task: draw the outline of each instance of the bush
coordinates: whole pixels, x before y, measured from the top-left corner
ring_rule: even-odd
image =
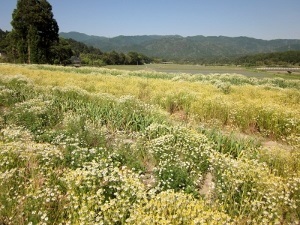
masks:
[[[135,209],[127,220],[126,219],[127,224],[143,224],[147,225],[154,224],[170,224],[174,225],[203,224],[234,224],[232,220],[229,216],[222,212],[208,208],[202,200],[196,200],[190,195],[182,193],[176,193],[170,190],[168,191],[162,192],[148,201],[141,207]]]

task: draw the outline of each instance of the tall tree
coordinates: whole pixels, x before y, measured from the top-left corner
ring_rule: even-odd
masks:
[[[60,40],[58,34],[59,28],[57,23],[53,16],[52,7],[47,0],[18,0],[17,4],[17,8],[14,10],[12,15],[13,19],[11,23],[13,28],[12,32],[13,34],[14,43],[17,48],[19,58],[21,62],[34,63],[51,63],[51,46]]]
[[[60,64],[67,65],[70,59],[73,55],[72,47],[68,41],[62,38],[61,37],[59,43],[51,47],[53,48],[51,48],[53,59],[53,63],[56,64]]]

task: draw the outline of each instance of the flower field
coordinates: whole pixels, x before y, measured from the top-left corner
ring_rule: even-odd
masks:
[[[300,224],[300,80],[289,80],[278,78],[267,78],[261,79],[234,74],[212,74],[208,75],[194,74],[174,74],[145,71],[128,71],[86,67],[78,68],[38,65],[18,65],[0,64],[0,224],[184,224]]]

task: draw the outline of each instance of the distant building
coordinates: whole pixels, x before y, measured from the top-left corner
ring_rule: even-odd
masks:
[[[1,53],[0,51],[0,58],[5,59],[6,58],[6,54],[5,53]]]
[[[81,66],[81,61],[80,57],[74,56],[72,56],[70,60],[72,61],[70,62],[74,65],[72,66],[79,67]]]

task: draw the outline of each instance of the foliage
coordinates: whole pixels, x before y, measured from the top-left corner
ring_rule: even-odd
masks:
[[[183,190],[189,193],[193,193],[197,195],[196,192],[197,187],[201,182],[203,178],[203,174],[208,171],[208,156],[211,149],[211,146],[206,137],[202,135],[189,130],[178,127],[172,127],[165,125],[152,124],[145,131],[144,137],[147,141],[147,146],[145,146],[147,152],[154,159],[156,163],[154,171],[157,175],[159,189],[166,190],[166,189]]]
[[[3,54],[7,53],[7,49],[5,48],[7,48],[9,44],[6,38],[7,38],[7,36],[9,32],[7,30],[6,32],[1,30],[0,28],[0,53]]]
[[[252,55],[241,57],[237,60],[237,64],[241,64],[251,66],[262,66],[266,65],[271,66],[281,66],[298,65],[299,67],[300,57],[300,52],[299,50],[297,51],[296,50],[292,51],[278,52],[272,53],[268,53]]]
[[[12,32],[4,32],[0,29],[0,52],[4,54],[5,52],[5,61],[10,62],[42,64],[57,64],[66,65],[72,63],[69,59],[73,56],[82,56],[83,64],[95,66],[128,64],[139,65],[146,63],[150,63],[152,59],[142,54],[134,52],[129,52],[128,54],[118,53],[115,51],[103,53],[98,49],[86,45],[71,39],[66,40],[62,38],[59,39],[58,34],[59,27],[55,19],[53,18],[52,7],[47,0],[18,0],[17,6],[12,15],[13,19],[11,23],[13,28]],[[1,56],[1,61],[3,60]]]
[[[80,42],[78,42],[72,39],[65,39],[60,37],[58,41],[52,44],[48,50],[52,60],[47,61],[47,63],[64,65],[65,66],[71,64],[71,57],[75,56],[80,58],[83,65],[94,66],[117,65],[142,65],[146,63],[151,63],[154,59],[150,58],[143,54],[135,52],[130,52],[126,54],[117,52],[116,51],[108,52],[103,53],[101,50],[91,46],[88,46]],[[14,42],[11,40],[17,38],[14,32],[4,32],[0,29],[1,33],[0,40],[0,52],[6,54],[6,58],[2,61],[13,62],[17,62],[18,57],[19,53],[17,55],[17,49],[14,48]],[[42,61],[40,62],[36,57],[38,56],[33,54],[32,57],[35,57],[32,63],[46,63]],[[33,47],[37,51],[42,51],[39,47]],[[19,62],[26,62],[26,58],[24,58],[24,61]]]
[[[204,36],[194,36],[184,37],[177,35],[164,35],[124,36],[119,36],[111,38],[99,37],[91,36],[74,32],[69,33],[61,33],[61,37],[71,38],[100,49],[104,51],[112,51],[114,50],[126,53],[129,49],[139,52],[148,56],[175,62],[179,63],[214,64],[248,64],[248,62],[238,58],[245,56],[263,53],[293,51],[300,51],[299,40],[286,39],[282,40],[262,40],[246,37]],[[282,60],[277,62],[289,64],[299,63],[299,60],[289,61],[290,57],[286,57],[287,53],[282,53]],[[263,61],[267,64],[267,59]],[[250,60],[253,56],[249,56]],[[272,55],[269,56],[273,59]]]
[[[115,51],[111,51],[113,52],[108,52],[104,53],[101,59],[106,65],[142,65],[146,63],[149,63],[153,61],[152,59],[142,54],[135,52],[131,52],[127,53],[129,54],[119,53]]]
[[[58,41],[58,31],[59,29],[56,20],[53,18],[52,7],[46,0],[19,0],[17,3],[17,7],[14,11],[12,15],[13,19],[11,23],[13,28],[12,35],[16,49],[18,53],[18,58],[20,62],[35,63],[47,63],[51,62],[50,47]]]
[[[208,208],[202,200],[195,200],[192,196],[181,193],[168,190],[169,191],[162,192],[150,200],[142,207],[137,209],[127,220],[128,224],[143,224],[147,225],[154,224],[172,224],[176,225],[183,224],[194,224],[192,225],[201,224],[233,224],[233,222],[227,214]]]
[[[237,135],[233,133],[227,134],[225,134],[215,129],[210,130],[206,128],[200,127],[199,130],[201,132],[207,136],[209,140],[211,140],[214,144],[214,149],[219,152],[223,154],[227,154],[233,157],[233,158],[237,158],[244,154],[249,154],[244,152],[250,151],[257,148],[261,146],[261,145],[260,141],[254,138],[250,137],[237,137]]]
[[[71,63],[70,60],[74,53],[73,53],[74,51],[72,47],[69,42],[61,38],[60,38],[58,43],[57,43],[51,47],[52,59],[54,64],[66,65]]]
[[[269,223],[280,224],[284,220],[292,220],[293,217],[298,217],[298,213],[300,200],[298,195],[300,182],[299,177],[295,177],[291,174],[285,174],[284,177],[278,177],[271,174],[267,166],[255,160],[244,159],[238,160],[234,160],[218,153],[211,157],[212,170],[216,178],[215,189],[215,198],[222,204],[229,215],[235,215],[241,219],[253,224],[260,224]],[[296,223],[300,221],[292,221]]]
[[[285,81],[283,87],[274,87],[272,80],[262,86],[249,79],[233,76],[215,76],[210,80],[187,81],[187,75],[180,75],[184,80],[153,78],[158,74],[146,72],[131,73],[123,71],[94,68],[79,68],[33,65],[2,65],[0,79],[0,224],[205,224],[300,224],[300,197],[299,124],[298,120],[299,90]],[[188,117],[183,120],[174,119],[178,110],[171,115],[167,105],[163,105],[163,95],[167,90],[172,101],[178,103],[179,110],[188,110]],[[279,135],[278,140],[284,141],[277,148],[267,149],[257,139],[263,140],[266,131]],[[210,82],[219,78],[231,83],[230,93],[225,93]],[[260,125],[260,129],[247,133],[251,137],[240,138],[239,124],[243,129],[258,128],[249,123],[249,118]],[[149,91],[141,93],[139,89],[147,87]],[[225,132],[225,128],[236,133]],[[226,123],[217,124],[224,119]]]

